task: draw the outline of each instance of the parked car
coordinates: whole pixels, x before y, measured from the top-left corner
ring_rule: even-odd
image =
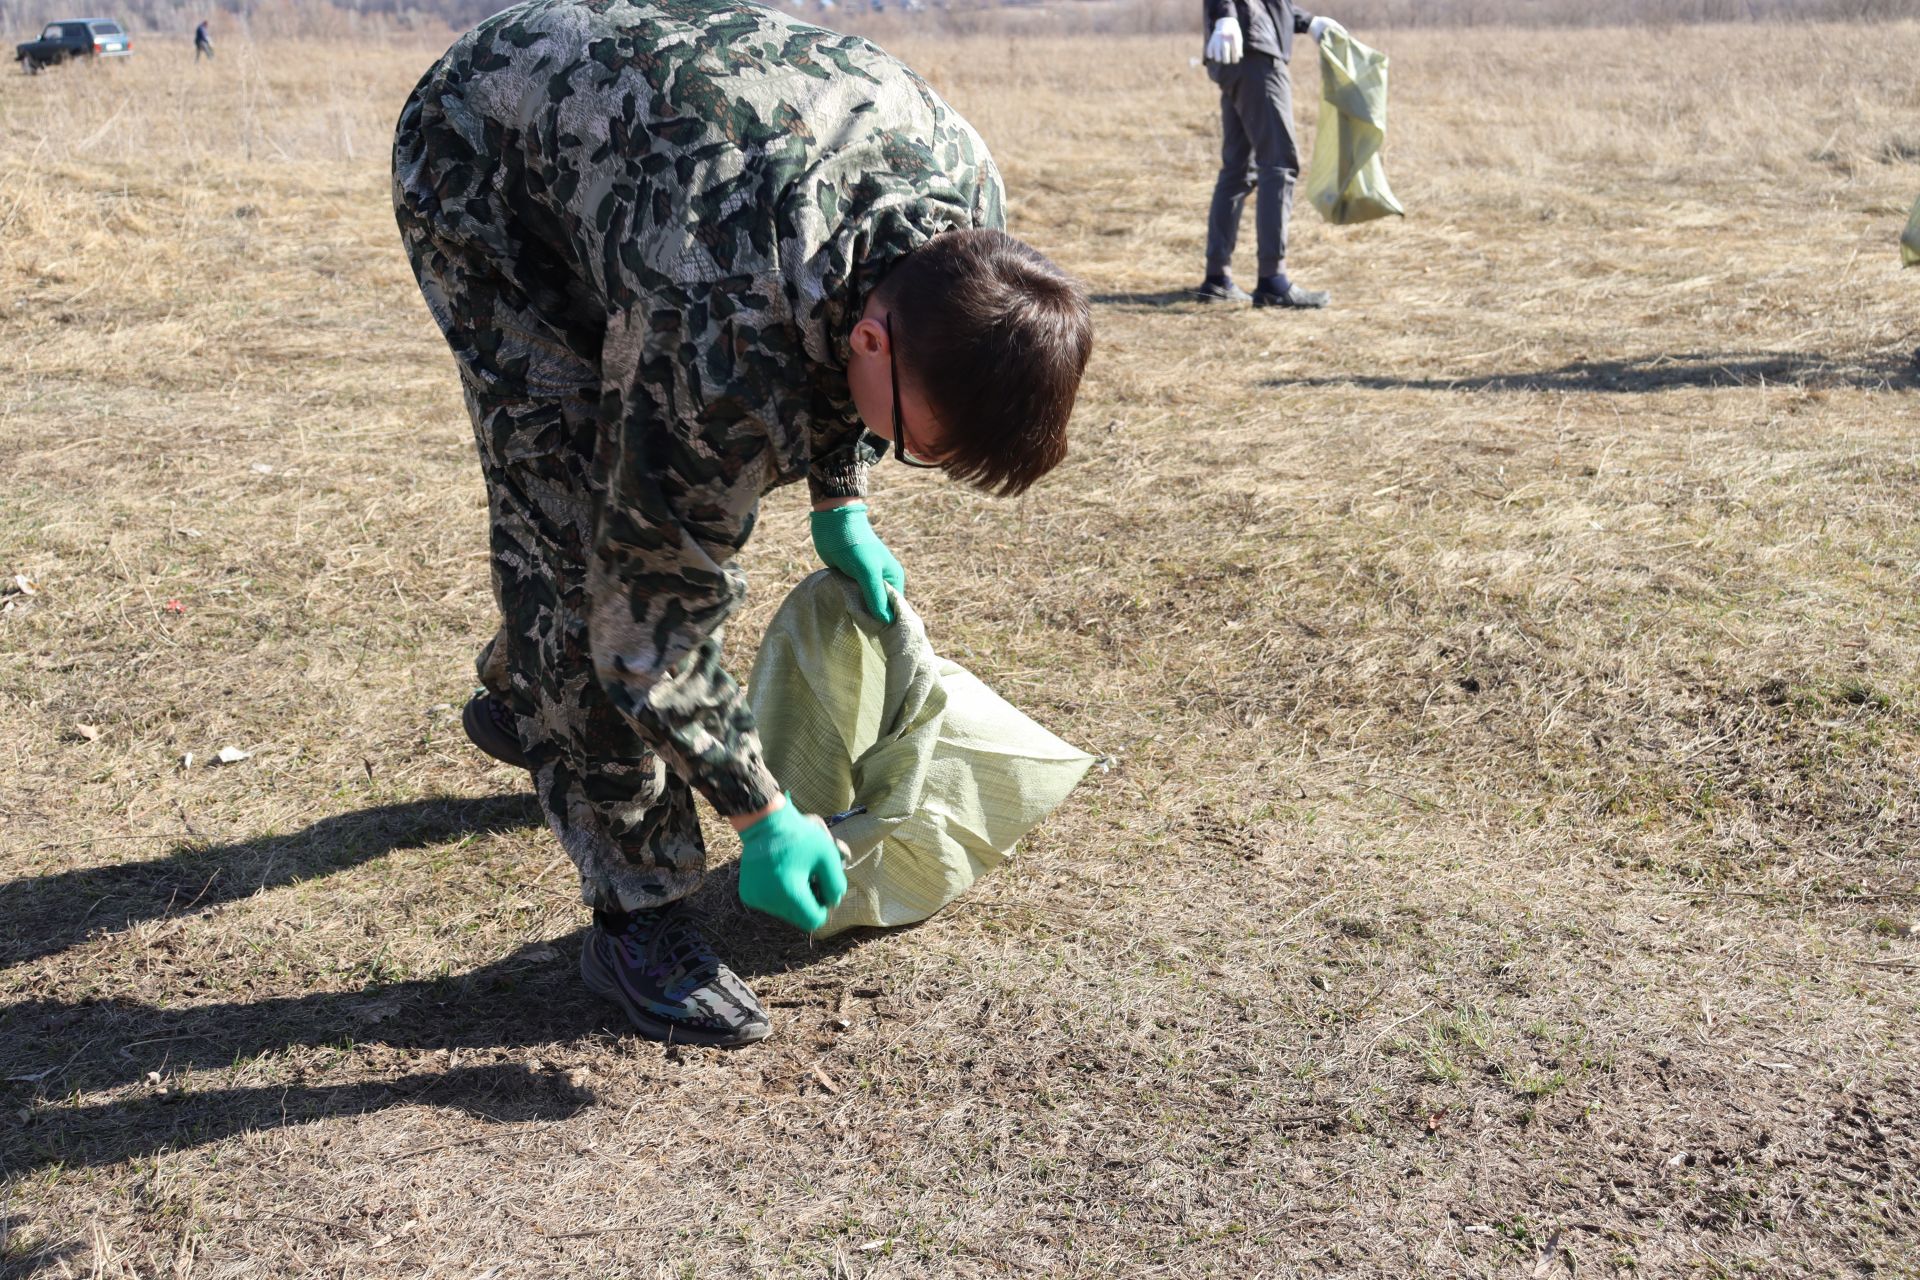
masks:
[[[54,66],[75,58],[120,57],[130,56],[132,52],[131,38],[118,23],[106,18],[58,20],[48,24],[39,39],[16,45],[16,59],[27,73],[32,74],[45,67]]]

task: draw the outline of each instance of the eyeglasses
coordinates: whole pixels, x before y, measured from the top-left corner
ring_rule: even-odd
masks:
[[[914,456],[908,449],[904,441],[905,429],[901,406],[900,383],[897,368],[897,350],[894,338],[891,312],[886,316],[886,327],[889,344],[889,368],[892,393],[892,448],[894,457],[904,465],[919,469],[940,469],[941,463],[924,461]]]

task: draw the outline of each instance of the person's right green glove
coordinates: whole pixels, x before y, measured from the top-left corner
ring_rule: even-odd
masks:
[[[822,820],[802,813],[788,795],[780,808],[739,832],[743,846],[739,877],[739,898],[747,906],[782,919],[809,933],[826,925],[828,909],[840,902],[847,888],[839,847]]]
[[[809,523],[816,551],[826,565],[853,578],[859,585],[868,611],[882,623],[890,625],[895,620],[886,588],[904,593],[904,571],[900,563],[873,531],[864,502],[812,512]]]

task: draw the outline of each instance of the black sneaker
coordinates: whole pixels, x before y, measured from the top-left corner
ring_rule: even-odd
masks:
[[[597,911],[582,952],[581,973],[588,988],[619,1005],[640,1034],[663,1042],[732,1047],[759,1041],[770,1033],[770,1020],[752,992],[709,948],[696,912],[678,903],[649,911],[617,915]]]
[[[476,694],[465,706],[462,717],[463,728],[472,743],[488,755],[504,763],[524,769],[532,767],[520,743],[513,713],[503,701],[490,693],[481,692]]]
[[[1254,307],[1277,307],[1299,309],[1324,309],[1330,305],[1331,295],[1328,291],[1303,289],[1296,284],[1288,283],[1283,290],[1270,288],[1267,282],[1262,282],[1251,295]]]
[[[1207,277],[1194,291],[1195,295],[1203,301],[1242,303],[1249,301],[1250,295],[1238,286],[1227,276]]]

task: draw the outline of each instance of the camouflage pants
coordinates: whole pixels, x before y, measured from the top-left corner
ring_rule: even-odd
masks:
[[[589,643],[587,577],[596,499],[605,495],[605,478],[596,465],[602,386],[599,351],[606,318],[539,234],[499,206],[476,218],[470,201],[443,217],[418,211],[438,203],[416,199],[397,206],[403,238],[424,297],[456,356],[486,485],[491,529],[491,578],[503,624],[477,660],[480,683],[511,708],[547,821],[581,874],[583,900],[596,909],[644,909],[686,896],[700,883],[706,857],[691,788],[655,754],[606,696],[595,674]],[[403,116],[395,153],[400,173],[426,144]],[[693,658],[708,661],[721,640],[717,629]]]

